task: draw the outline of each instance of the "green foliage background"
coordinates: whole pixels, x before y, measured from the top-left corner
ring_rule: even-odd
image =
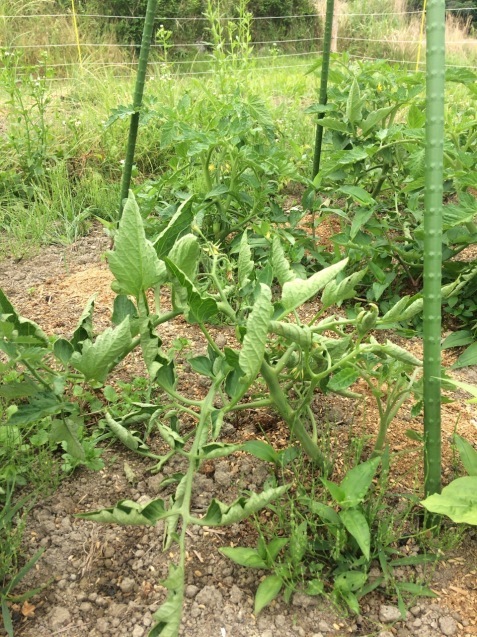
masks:
[[[159,0],[157,11],[157,28],[161,23],[174,33],[174,42],[181,43],[207,40],[207,23],[203,20],[179,20],[185,18],[203,18],[207,5],[206,0]],[[311,0],[249,0],[249,11],[256,17],[298,15],[307,15],[316,13],[316,9]],[[77,11],[87,14],[96,14],[116,16],[144,16],[148,0],[111,0],[107,3],[97,0],[80,0]],[[291,29],[308,32],[314,29],[316,21],[312,19],[302,20],[289,20],[271,21],[261,20],[253,24],[253,35],[255,39],[264,38],[276,38],[280,35],[289,33]],[[142,30],[142,21],[113,18],[109,25],[105,25],[104,20],[92,21],[91,26],[101,31],[111,27],[119,42],[140,44]],[[230,0],[215,3],[219,5],[224,16],[233,17],[237,15],[237,3]],[[59,5],[64,9],[70,8],[70,0],[58,0]]]

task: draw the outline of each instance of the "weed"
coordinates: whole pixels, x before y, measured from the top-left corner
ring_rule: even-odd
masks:
[[[259,538],[257,548],[222,548],[221,552],[239,565],[272,571],[258,586],[255,598],[256,614],[282,591],[287,601],[297,589],[311,595],[324,595],[341,607],[345,606],[355,614],[359,614],[360,599],[378,587],[391,596],[397,596],[401,613],[405,616],[404,596],[413,595],[435,595],[420,582],[405,580],[398,572],[408,566],[422,566],[435,562],[439,556],[425,551],[410,557],[398,548],[402,543],[410,540],[409,529],[414,526],[411,519],[414,502],[397,512],[389,492],[389,451],[385,450],[382,457],[353,465],[345,473],[339,485],[324,478],[317,480],[311,468],[299,458],[287,466],[288,481],[292,475],[292,487],[287,494],[287,507],[270,505],[275,515],[272,525],[270,518],[255,517]]]
[[[42,548],[21,567],[19,563],[19,556],[24,527],[24,519],[27,513],[31,498],[25,497],[13,504],[12,497],[14,486],[12,482],[3,494],[0,489],[0,501],[3,500],[0,512],[0,603],[2,622],[8,636],[13,637],[14,633],[13,621],[11,608],[13,604],[21,604],[38,593],[41,589],[37,588],[21,593],[16,591],[24,578],[40,558],[43,552]]]

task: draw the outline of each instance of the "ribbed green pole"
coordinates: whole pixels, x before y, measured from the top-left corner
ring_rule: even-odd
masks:
[[[425,482],[424,487],[426,497],[441,490],[441,388],[439,379],[441,375],[441,289],[442,243],[443,177],[444,111],[445,69],[445,0],[429,0],[427,9],[426,30],[427,49],[426,54],[426,135],[424,241],[424,282],[423,293],[424,299],[423,322],[424,348],[424,474]]]
[[[327,0],[326,9],[325,23],[323,47],[323,54],[320,85],[319,100],[319,105],[326,105],[327,99],[327,89],[329,69],[332,32],[334,9],[334,0]],[[318,174],[320,166],[323,132],[323,126],[317,125],[316,130],[314,156],[313,164],[312,179]],[[322,118],[325,113],[318,113],[318,119]]]
[[[125,200],[128,196],[134,159],[138,128],[146,75],[148,60],[153,33],[154,21],[157,5],[157,0],[148,0],[143,31],[135,88],[133,99],[133,106],[134,112],[131,117],[127,147],[121,183],[119,218],[121,217]]]

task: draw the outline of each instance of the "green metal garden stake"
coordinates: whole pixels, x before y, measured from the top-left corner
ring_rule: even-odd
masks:
[[[322,65],[319,98],[319,105],[326,105],[327,99],[327,89],[329,69],[331,45],[334,8],[334,0],[327,0],[325,22]],[[313,180],[319,172],[322,146],[323,132],[323,127],[317,124],[316,131],[313,167],[312,178]],[[325,113],[318,113],[318,119],[322,118]]]
[[[424,234],[424,274],[423,295],[424,299],[423,322],[424,346],[424,473],[425,481],[424,488],[426,497],[441,490],[441,388],[439,379],[441,375],[441,279],[442,255],[443,165],[444,117],[445,63],[445,0],[430,0],[428,4],[426,26],[427,45],[426,60],[426,142]]]
[[[148,0],[143,31],[135,88],[133,99],[133,108],[134,112],[131,116],[127,148],[121,183],[119,218],[121,217],[125,199],[127,199],[130,185],[138,130],[139,121],[145,82],[148,61],[153,32],[154,22],[157,6],[157,0]]]

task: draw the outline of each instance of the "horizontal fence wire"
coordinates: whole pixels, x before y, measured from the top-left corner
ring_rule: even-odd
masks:
[[[292,39],[280,39],[257,41],[253,41],[249,43],[250,46],[263,45],[274,45],[288,43],[310,42],[323,40],[322,36],[317,37]],[[4,48],[8,50],[24,49],[47,48],[61,48],[78,47],[76,42],[68,43],[42,44],[18,45],[12,45]],[[198,42],[178,43],[177,44],[171,43],[166,45],[166,49],[179,48],[202,48],[205,46],[213,46],[213,44],[205,41]],[[129,44],[113,43],[87,43],[80,42],[80,46],[92,48],[99,47],[124,48],[132,45]],[[151,48],[164,48],[163,44],[151,44]]]
[[[322,51],[308,51],[301,52],[265,55],[256,55],[249,59],[255,61],[269,59],[275,59],[295,57],[302,57],[314,55],[321,55]],[[137,61],[125,61],[113,63],[108,62],[83,60],[83,64],[89,67],[110,68],[133,67],[137,66]],[[161,65],[170,64],[171,66],[182,65],[187,65],[191,66],[201,64],[215,64],[218,62],[213,59],[193,59],[189,60],[179,60],[168,63],[159,60],[150,62],[151,65]],[[32,68],[49,68],[75,67],[79,66],[79,62],[60,62],[54,63],[40,64]],[[33,66],[23,66],[19,65],[14,68],[22,70],[31,69]]]
[[[361,16],[387,16],[410,15],[422,14],[421,10],[415,10],[411,11],[389,12],[344,12],[336,14],[337,19],[344,16],[360,17]],[[0,14],[0,19],[20,18],[25,19],[63,17],[70,18],[74,14],[70,13],[46,14],[18,14],[14,15]],[[323,17],[323,13],[315,13],[311,14],[295,14],[276,16],[252,16],[252,20],[277,20],[301,18],[312,18]],[[77,18],[92,18],[132,20],[144,20],[144,16],[109,15],[107,14],[87,14],[77,13]],[[179,22],[194,21],[209,21],[209,18],[202,16],[194,16],[172,17],[163,16],[155,18],[156,21],[175,21]],[[446,13],[450,13],[470,11],[475,11],[475,7],[459,7],[457,8],[446,8]],[[234,16],[222,16],[217,19],[224,21],[230,21],[241,20],[242,18]]]
[[[2,47],[5,56],[11,51],[61,49],[82,48],[86,57],[81,61],[69,61],[50,63],[46,62],[26,65],[14,64],[19,77],[31,74],[35,69],[43,71],[50,69],[54,70],[79,68],[83,71],[93,73],[99,69],[121,69],[131,71],[131,75],[113,75],[118,79],[130,79],[137,65],[137,60],[115,62],[87,60],[88,50],[101,49],[132,49],[136,45],[130,44],[95,42],[76,42],[41,44],[13,44],[7,47]],[[221,65],[229,64],[235,71],[246,70],[253,73],[285,69],[301,69],[309,67],[309,60],[302,64],[303,58],[321,55],[321,51],[313,50],[285,52],[287,45],[304,44],[309,49],[313,44],[322,42],[323,36],[298,38],[262,40],[252,41],[247,45],[251,47],[270,47],[269,54],[251,56],[252,64],[245,63],[246,69],[236,68],[240,60],[220,60]],[[206,49],[210,47],[208,57],[203,58],[197,57],[185,60],[164,59],[151,62],[151,66],[161,67],[161,72],[169,76],[187,76],[212,74],[216,72],[216,68],[208,68],[197,70],[197,66],[217,65],[219,61],[213,57],[213,43],[202,40],[193,42],[159,44],[152,44],[152,48],[162,51],[192,49],[197,49],[197,54],[207,54]],[[419,45],[420,39],[388,39],[342,36],[338,34],[336,40],[350,44],[354,42],[380,44],[387,47],[395,45]],[[374,57],[364,54],[348,53],[351,58],[375,61],[382,61],[422,69],[427,62],[389,57]],[[389,16],[422,14],[422,11],[396,12],[342,13],[336,16],[338,23],[340,17],[353,16]],[[73,12],[56,14],[34,14],[10,16],[0,15],[0,19],[5,18],[73,18]],[[304,18],[323,18],[322,14],[316,14],[273,16],[256,16],[255,20],[272,20]],[[105,18],[143,20],[144,16],[111,16],[104,14],[77,14],[77,18]],[[477,46],[477,38],[466,40],[448,40],[446,45],[469,46]],[[163,20],[173,21],[208,20],[208,17],[195,17],[157,18],[158,21]],[[459,65],[447,63],[446,68],[477,69],[477,67],[470,64]],[[445,10],[449,13],[473,10],[472,6]],[[68,76],[64,77],[44,77],[50,81],[68,81]],[[280,64],[281,60],[288,62],[293,58],[298,58],[300,63],[288,64]],[[259,65],[261,61],[274,59],[277,64]],[[223,17],[222,20],[233,20],[242,18]],[[187,65],[189,69],[179,70]]]
[[[367,38],[343,36],[337,35],[335,39],[350,42],[365,42],[387,44],[418,44],[420,39],[396,39],[392,38],[386,39],[365,37]],[[58,49],[65,48],[73,48],[78,46],[78,42],[68,42],[65,43],[31,44],[11,45],[2,48],[6,51],[42,49],[46,50],[50,48]],[[273,47],[283,44],[291,44],[317,42],[324,40],[322,36],[308,38],[286,39],[278,39],[255,41],[249,43],[249,47],[269,45]],[[163,44],[151,44],[151,48],[164,50],[190,48],[203,49],[208,47],[213,48],[214,44],[206,41],[200,41],[198,42],[168,43],[165,48]],[[126,49],[137,46],[131,43],[126,44],[116,43],[80,42],[81,48],[89,48],[91,49],[98,48]],[[447,40],[445,45],[473,46],[477,46],[477,39],[470,39],[466,40]],[[292,55],[298,55],[298,52]]]

